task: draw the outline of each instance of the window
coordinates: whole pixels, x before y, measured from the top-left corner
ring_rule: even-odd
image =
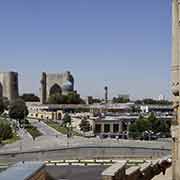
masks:
[[[95,133],[101,133],[101,124],[96,124],[95,127]]]
[[[119,124],[113,124],[113,131],[114,133],[118,133],[119,131]]]
[[[110,124],[104,124],[104,131],[105,133],[109,133],[110,131]]]

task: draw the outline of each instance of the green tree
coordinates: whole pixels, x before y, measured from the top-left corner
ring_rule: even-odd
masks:
[[[142,116],[140,116],[138,120],[129,126],[129,133],[130,137],[137,139],[135,138],[141,138],[141,137],[144,131],[145,132],[147,130],[149,130],[150,124],[148,120]]]
[[[72,136],[72,123],[71,116],[67,113],[66,113],[63,118],[63,124],[62,125],[66,128],[67,136],[68,138]]]
[[[90,124],[86,117],[84,117],[81,121],[79,125],[81,132],[82,130],[85,134],[85,132],[89,132],[91,128]]]
[[[154,132],[156,133],[159,132],[159,128],[160,120],[156,118],[155,114],[154,113],[150,113],[149,117],[147,118],[149,123],[149,127],[150,125],[149,129]]]
[[[66,95],[63,95],[59,93],[54,94],[49,97],[48,99],[48,103],[51,104],[84,104],[84,101],[80,98],[79,94],[78,94],[74,92],[71,92]]]
[[[16,100],[10,103],[9,110],[9,115],[11,119],[14,119],[18,121],[20,125],[21,125],[27,116],[28,115],[28,111],[27,107],[25,103],[22,99],[16,99]]]
[[[65,104],[66,99],[67,98],[59,93],[58,93],[51,95],[48,99],[48,103],[51,104]]]
[[[141,136],[141,134],[138,130],[136,126],[136,123],[134,123],[130,125],[129,128],[129,136],[134,139],[135,139]]]
[[[0,100],[0,115],[4,112],[5,108],[5,107],[2,97]]]
[[[158,133],[160,132],[166,134],[166,133],[170,133],[170,123],[167,123],[169,122],[164,120],[158,119],[157,119],[154,113],[151,113],[149,117],[147,118],[150,124],[150,130],[154,132],[154,133]]]
[[[158,120],[154,113],[151,113],[147,118],[140,116],[138,120],[137,120],[132,124],[130,125],[129,129],[129,133],[130,137],[135,138],[140,138],[143,134],[146,131],[150,131],[154,133],[161,133],[167,136],[168,135],[169,137],[170,133],[170,122],[159,119]]]
[[[66,112],[63,118],[63,124],[66,126],[71,124],[71,116],[67,113]]]
[[[7,99],[9,98],[3,97],[2,99],[3,101],[5,110],[8,110],[10,103],[11,102]]]
[[[0,140],[4,140],[12,138],[13,134],[12,128],[11,128],[10,124],[6,121],[1,119],[0,122]]]
[[[114,102],[112,103],[126,103],[130,102],[130,99],[126,97],[122,97],[121,96],[117,97],[114,97],[112,101]]]
[[[136,127],[138,130],[138,131],[142,133],[143,132],[149,129],[150,125],[148,120],[146,118],[142,117],[140,117],[136,122]]]
[[[167,100],[155,100],[150,98],[146,98],[146,99],[141,100],[137,100],[136,99],[135,104],[142,105],[142,104],[149,105],[172,105],[172,102]]]
[[[34,94],[32,93],[25,93],[27,94],[23,94],[23,95],[19,97],[22,99],[26,102],[39,102],[40,100],[40,98]]]
[[[80,104],[81,102],[80,96],[76,93],[74,92],[70,92],[67,96],[67,104]]]

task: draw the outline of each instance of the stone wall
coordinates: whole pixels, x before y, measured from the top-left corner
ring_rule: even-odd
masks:
[[[102,180],[125,180],[126,176],[125,178],[126,164],[126,162],[122,162],[124,161],[120,162],[114,164],[105,170],[102,174]]]
[[[49,180],[49,178],[47,172],[43,169],[39,171],[34,173],[29,179],[26,180]]]
[[[126,178],[124,179],[129,180],[134,180],[138,179],[141,173],[140,171],[140,167],[135,166],[133,167],[132,167],[126,170],[126,176],[125,174]]]
[[[9,162],[16,162],[26,160],[24,161],[39,160],[45,161],[48,160],[62,160],[71,159],[69,160],[76,159],[153,159],[151,158],[156,159],[161,158],[170,154],[170,150],[166,149],[155,149],[151,148],[123,147],[105,147],[99,146],[93,147],[89,146],[85,147],[81,146],[83,147],[61,148],[63,149],[49,150],[43,150],[26,152],[12,153],[14,152],[10,153],[5,152],[0,154],[0,162],[6,162],[7,158]]]

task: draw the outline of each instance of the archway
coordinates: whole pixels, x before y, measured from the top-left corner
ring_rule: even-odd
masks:
[[[50,95],[51,97],[51,95],[59,93],[60,95],[62,92],[61,88],[58,84],[54,84],[51,88],[49,93]]]

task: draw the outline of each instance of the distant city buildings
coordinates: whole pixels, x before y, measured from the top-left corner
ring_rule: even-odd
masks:
[[[130,95],[128,94],[120,94],[119,93],[118,98],[126,99],[130,99]]]
[[[158,98],[159,101],[163,101],[166,100],[164,95],[162,94],[160,94]]]
[[[148,113],[152,112],[157,113],[167,113],[172,114],[173,113],[173,109],[172,105],[141,105],[140,108],[141,112],[144,113]]]

